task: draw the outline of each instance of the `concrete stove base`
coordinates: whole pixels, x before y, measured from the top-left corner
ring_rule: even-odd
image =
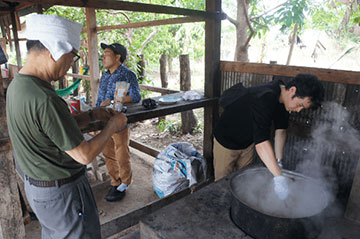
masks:
[[[230,215],[231,193],[229,187],[229,183],[230,177],[225,177],[224,179],[206,186],[198,191],[179,200],[147,216],[140,221],[140,234],[142,239],[162,239],[193,238],[202,239],[221,238],[251,239],[252,237],[248,236],[235,225],[231,220]]]

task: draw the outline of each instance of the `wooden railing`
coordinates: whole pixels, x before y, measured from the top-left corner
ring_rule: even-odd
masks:
[[[331,69],[318,68],[297,66],[292,66],[272,64],[251,63],[245,62],[234,62],[222,61],[220,64],[220,70],[228,72],[238,72],[260,74],[278,76],[294,77],[296,74],[303,73],[307,73],[316,75],[319,79],[319,80],[338,83],[349,84],[360,84],[360,72],[356,71],[335,70]]]

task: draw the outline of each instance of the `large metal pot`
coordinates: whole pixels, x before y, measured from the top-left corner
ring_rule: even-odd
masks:
[[[319,235],[321,228],[321,220],[325,209],[329,203],[329,195],[316,180],[294,172],[283,170],[284,174],[292,179],[292,181],[304,183],[312,186],[317,185],[319,186],[314,194],[312,199],[307,202],[315,202],[317,206],[306,210],[300,210],[290,215],[282,214],[273,210],[273,205],[266,207],[257,205],[257,202],[262,202],[267,201],[275,204],[284,202],[276,198],[269,199],[270,196],[266,195],[267,198],[263,198],[263,192],[267,190],[272,190],[272,177],[267,168],[262,167],[260,168],[253,168],[241,171],[235,174],[231,179],[230,186],[233,199],[231,206],[231,218],[236,225],[250,236],[260,239],[272,238],[280,239],[315,238]],[[262,184],[259,189],[252,189],[255,185],[249,185],[253,183]],[[255,198],[247,197],[252,193],[260,194]],[[260,174],[264,179],[261,183],[257,183]],[[291,206],[287,209],[292,210]]]

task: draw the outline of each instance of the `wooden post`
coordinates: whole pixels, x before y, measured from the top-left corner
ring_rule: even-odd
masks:
[[[139,84],[143,84],[144,83],[145,75],[145,59],[143,54],[139,55],[138,54],[139,61],[137,63],[137,69],[139,77],[138,78],[138,82]]]
[[[96,27],[96,16],[95,9],[93,8],[87,8],[85,9],[86,13],[86,26],[88,42],[89,70],[90,75],[91,95],[91,105],[95,105],[96,104],[97,96],[97,91],[98,89],[100,76],[99,71],[98,45],[97,32],[95,31]]]
[[[167,88],[168,86],[168,77],[166,69],[167,59],[167,55],[163,54],[162,54],[159,61],[160,63],[160,71],[161,87],[163,88]],[[158,123],[162,122],[161,121],[166,119],[166,116],[163,116],[158,118]],[[164,93],[161,94],[164,95]]]
[[[168,54],[168,72],[170,75],[173,71],[172,62],[173,64],[173,59],[170,54],[169,56]]]
[[[205,97],[213,98],[220,96],[220,85],[221,81],[220,66],[220,59],[221,25],[221,20],[217,19],[207,19],[205,22]],[[203,155],[207,160],[208,166],[208,172],[209,178],[213,179],[214,177],[213,167],[212,148],[212,133],[214,129],[219,116],[219,104],[215,104],[212,106],[205,107],[204,112],[204,132]],[[221,12],[221,0],[206,0],[206,12]]]
[[[79,61],[78,61],[73,64],[72,65],[72,73],[77,74],[79,73]],[[79,90],[80,86],[74,91],[73,95],[76,96],[79,94]],[[73,82],[75,82],[77,78],[75,77],[73,77]]]
[[[360,223],[360,160],[358,160],[357,167],[355,173],[354,180],[353,178],[353,183],[348,201],[345,213],[345,218]]]
[[[11,21],[13,34],[15,45],[16,55],[17,63],[19,70],[22,67],[21,56],[19,44],[17,28],[17,23],[15,15],[15,8],[11,11],[10,16],[11,14]]]
[[[36,7],[36,12],[39,14],[43,14],[43,8],[41,4],[37,4]]]
[[[186,91],[191,90],[191,76],[190,63],[189,56],[190,55],[186,54],[184,55],[180,55],[180,90],[182,91]],[[197,120],[192,110],[188,110],[190,111],[181,112],[182,125],[181,128],[183,133],[185,134],[190,133],[194,130],[197,125]]]
[[[58,81],[59,83],[59,89],[61,89],[65,88],[64,85],[65,77],[64,77]]]
[[[166,68],[167,59],[167,55],[163,54],[162,53],[160,60],[160,75],[162,88],[167,88],[168,86],[168,78]]]
[[[0,208],[0,238],[5,239],[16,239],[25,238],[25,228],[23,222],[19,193],[17,186],[16,176],[11,149],[6,120],[6,112],[4,92],[2,79],[0,75],[0,180],[0,189],[1,193]]]

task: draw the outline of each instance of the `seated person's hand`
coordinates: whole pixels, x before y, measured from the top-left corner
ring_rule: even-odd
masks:
[[[108,99],[104,101],[99,105],[102,107],[104,107],[110,105],[111,101],[112,100]]]
[[[276,194],[280,200],[284,200],[288,197],[289,193],[289,183],[290,179],[285,176],[281,175],[277,176],[276,175],[273,179],[274,186],[274,190]]]

